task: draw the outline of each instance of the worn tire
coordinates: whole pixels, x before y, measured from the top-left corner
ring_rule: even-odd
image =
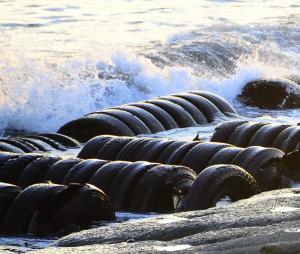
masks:
[[[220,150],[212,156],[210,160],[208,161],[207,166],[211,166],[217,164],[232,164],[232,162],[237,155],[242,151],[244,150],[244,148],[236,147],[226,147]]]
[[[285,129],[278,135],[273,144],[273,147],[277,148],[287,153],[296,150],[296,148],[298,144],[300,141],[300,128],[297,126],[290,126]]]
[[[81,143],[76,140],[75,139],[65,135],[57,133],[43,133],[38,135],[43,136],[51,139],[54,140],[67,148],[79,148],[81,147]]]
[[[174,151],[178,149],[182,146],[188,142],[185,141],[174,141],[174,142],[168,145],[167,146],[162,152],[159,156],[157,160],[158,164],[159,163],[167,164],[168,159],[169,159]]]
[[[225,195],[230,196],[232,201],[235,201],[249,197],[260,192],[259,188],[255,180],[251,175],[241,168],[234,165],[230,165],[221,164],[217,165],[211,166],[202,171],[197,177],[191,188],[187,198],[186,207],[186,211],[196,210],[200,210],[215,206],[218,200]]]
[[[194,142],[190,142],[186,143],[178,148],[172,152],[169,158],[167,159],[166,164],[176,165],[180,165],[182,160],[183,160],[184,156],[195,146],[201,143],[196,141]]]

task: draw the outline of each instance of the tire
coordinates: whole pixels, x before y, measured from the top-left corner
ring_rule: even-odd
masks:
[[[116,219],[115,214],[110,201],[103,191],[90,184],[78,185],[68,185],[66,190],[54,196],[53,200],[49,201],[52,203],[50,208],[58,202],[60,203],[49,213],[49,205],[39,210],[39,215],[36,221],[36,226],[33,233],[37,235],[46,236],[51,232],[62,232],[65,234],[72,233],[66,229],[74,228],[78,230],[86,229],[95,221],[112,221]],[[50,232],[49,230],[45,232],[45,227],[43,226],[45,221],[50,226]],[[65,199],[64,203],[58,201],[63,199]],[[76,191],[73,191],[74,187]],[[55,228],[52,228],[54,224]]]
[[[31,220],[33,215],[37,208],[49,199],[49,197],[65,189],[66,186],[50,184],[37,184],[29,187],[22,191],[15,199],[8,210],[2,224],[1,230],[2,234],[9,235],[15,235],[26,234],[29,229]]]
[[[43,156],[40,154],[25,154],[18,157],[10,159],[3,163],[0,169],[0,181],[9,183],[13,184],[17,184],[18,179],[21,174],[28,164],[29,164],[33,161]]]
[[[22,172],[17,181],[18,185],[23,188],[27,187],[33,184],[40,183],[45,176],[50,167],[55,163],[62,159],[59,157],[54,157],[42,156],[44,157],[39,158],[28,164]]]
[[[90,184],[94,185],[105,192],[106,193],[108,193],[110,187],[114,179],[121,170],[125,167],[131,164],[129,163],[131,162],[116,161],[114,162],[110,162],[106,164],[96,171],[89,181]]]
[[[67,148],[63,146],[59,143],[54,140],[47,137],[36,135],[29,135],[24,137],[29,138],[30,138],[34,139],[39,140],[46,143],[47,144],[52,147],[52,151],[54,149],[62,151],[65,151],[66,149]]]
[[[48,144],[46,142],[33,138],[22,137],[18,138],[18,140],[28,143],[32,144],[35,147],[37,147],[38,151],[42,151],[45,152],[53,150],[53,147],[52,147]]]
[[[68,136],[62,134],[56,133],[42,133],[44,134],[40,134],[40,136],[43,136],[51,139],[54,140],[62,145],[67,148],[72,148],[76,149],[81,147],[81,143],[74,139]]]
[[[17,153],[23,153],[25,152],[21,149],[15,146],[5,142],[1,142],[0,140],[0,151],[8,152]]]
[[[177,97],[182,98],[188,101],[198,108],[205,116],[207,120],[209,123],[215,120],[216,117],[221,117],[225,115],[211,102],[205,98],[204,97],[189,93],[183,93],[179,94],[171,95]]]
[[[141,108],[134,106],[126,105],[115,109],[119,109],[127,112],[132,114],[136,117],[143,121],[145,125],[146,125],[151,132],[151,133],[155,133],[165,131],[165,130],[162,124],[149,112]]]
[[[131,106],[135,106],[143,109],[152,114],[163,126],[165,130],[167,130],[174,129],[179,127],[173,118],[164,110],[159,107],[152,104],[146,103],[136,103],[132,104],[128,104]]]
[[[42,151],[41,149],[43,149],[43,147],[37,146],[33,142],[29,140],[25,140],[19,137],[14,138],[13,140],[23,144],[29,147],[30,147],[30,148],[33,152]]]
[[[198,95],[203,97],[207,99],[217,106],[215,107],[217,107],[220,111],[226,115],[230,114],[237,114],[236,110],[224,99],[221,97],[215,94],[203,91],[193,91],[189,93]]]
[[[168,164],[166,163],[171,156],[172,153],[180,147],[187,143],[186,141],[175,141],[170,144],[162,151],[157,160],[158,163]]]
[[[80,142],[84,143],[94,137],[99,135],[103,135],[107,134],[121,136],[135,136],[134,132],[126,125],[121,121],[111,116],[100,114],[92,114],[69,122],[61,127],[58,131],[58,133],[66,135],[76,139]]]
[[[274,142],[272,146],[281,150],[287,153],[290,152],[294,151],[296,149],[297,145],[300,141],[300,128],[297,126],[290,126],[283,130],[277,137]]]
[[[257,146],[272,147],[273,144],[278,135],[289,126],[287,125],[282,125],[268,124],[262,127],[254,134],[249,143],[249,146]]]
[[[16,158],[22,155],[23,154],[19,154],[7,152],[0,152],[0,171],[2,166],[7,160],[8,160]]]
[[[129,137],[122,137],[118,138],[116,137],[112,139],[99,148],[97,153],[95,157],[99,159],[108,160],[116,160],[116,158],[117,156],[124,146],[133,140],[133,138]]]
[[[35,151],[35,148],[34,147],[24,143],[25,142],[21,142],[15,139],[5,138],[4,138],[0,139],[1,144],[2,143],[6,143],[18,148],[22,150],[22,152],[29,153]]]
[[[232,121],[226,122],[216,127],[215,131],[211,139],[212,142],[221,142],[228,143],[228,141],[230,137],[235,130],[235,129],[244,124],[248,122],[247,121],[239,120],[237,121]]]
[[[108,135],[104,135],[102,136],[98,136],[91,139],[83,146],[77,157],[83,159],[87,159],[96,158],[96,155],[101,147],[102,147],[108,142],[114,139],[114,136]]]
[[[71,168],[70,169],[66,175],[65,175],[63,183],[65,184],[74,183],[80,183],[82,184],[87,183],[97,170],[107,163],[107,161],[95,159],[87,159],[77,164]]]
[[[176,104],[169,101],[162,100],[156,99],[158,100],[150,100],[146,101],[147,103],[155,105],[161,108],[167,112],[175,121],[180,128],[191,127],[196,126],[197,124],[189,113],[182,108],[181,106],[177,105]]]
[[[232,162],[237,155],[242,151],[244,150],[244,148],[236,147],[226,147],[220,150],[212,156],[207,165],[207,166],[211,166],[217,164],[232,164]]]
[[[135,187],[142,176],[149,170],[159,164],[144,162],[138,161],[140,162],[134,162],[127,166],[122,169],[117,175],[114,179],[109,189],[108,195],[111,199],[113,204],[114,209],[120,211],[127,211],[130,209],[129,204],[134,191]]]
[[[129,147],[127,151],[126,151],[124,147],[124,151],[125,150],[123,154],[123,160],[130,161],[140,161],[144,160],[143,157],[144,156],[143,152],[145,151],[145,147],[150,143],[151,143],[156,139],[150,138],[139,138],[137,139],[130,142],[132,142],[130,147]]]
[[[221,164],[217,165],[211,166],[202,171],[198,176],[192,186],[188,195],[186,205],[186,211],[196,210],[200,210],[215,206],[218,201],[225,195],[230,197],[232,201],[235,201],[249,197],[260,192],[259,188],[255,180],[251,175],[241,168],[234,165],[230,165]]]
[[[82,162],[82,160],[78,158],[69,158],[71,159],[66,159],[60,160],[54,163],[49,169],[46,173],[44,177],[43,176],[43,181],[50,181],[57,184],[62,184],[64,180],[65,177],[70,169],[81,162]]]
[[[0,226],[10,206],[14,200],[17,196],[22,190],[20,187],[7,183],[0,182],[0,205],[1,203],[0,210]]]
[[[159,97],[159,99],[169,101],[180,106],[189,113],[197,124],[203,124],[207,123],[207,120],[203,113],[196,107],[191,103],[181,98],[172,96],[165,96],[163,97]]]
[[[251,139],[256,132],[265,125],[267,124],[265,123],[246,123],[236,128],[230,137],[228,141],[229,144],[232,144],[241,147],[247,147]]]
[[[130,210],[136,212],[160,212],[158,213],[174,212],[177,208],[178,202],[174,202],[174,199],[184,199],[193,183],[195,179],[196,175],[194,171],[188,168],[180,166],[158,165],[145,173],[138,183],[133,194],[132,199],[130,205]]]
[[[173,143],[175,141],[163,139],[152,139],[151,141],[144,144],[139,150],[134,153],[132,153],[136,155],[135,157],[131,157],[133,158],[132,161],[142,161],[157,162],[159,156],[167,146]]]
[[[192,169],[198,174],[207,167],[207,165],[209,161],[212,157],[214,155],[223,148],[229,147],[232,145],[221,143],[204,142],[199,144],[195,146],[184,156],[182,161],[181,161],[180,165],[188,167]]]
[[[196,141],[194,142],[188,142],[182,146],[181,146],[177,149],[173,151],[173,152],[166,162],[166,164],[176,165],[180,165],[182,160],[183,160],[184,156],[195,146],[201,143]]]
[[[98,113],[105,114],[115,117],[121,121],[126,125],[133,131],[135,135],[144,134],[151,134],[151,132],[149,129],[142,120],[138,118],[132,114],[122,110],[116,109],[104,109],[106,110],[102,110]]]

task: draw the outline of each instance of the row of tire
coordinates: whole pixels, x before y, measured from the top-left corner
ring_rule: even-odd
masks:
[[[222,117],[229,114],[235,114],[236,112],[230,104],[222,98],[214,94],[202,91],[196,91],[194,92],[175,94],[137,103],[128,104],[123,106],[105,109],[85,115],[85,116],[70,122],[61,127],[58,132],[75,138],[81,142],[85,142],[98,135],[108,134],[122,136],[135,136],[141,134],[151,134],[177,128],[191,127],[212,122],[217,116]]]
[[[210,141],[223,142],[242,147],[254,146],[258,146],[271,147],[277,148],[287,153],[300,149],[300,126],[287,125],[266,123],[261,123],[245,121],[232,121],[221,124],[217,127]]]
[[[246,148],[236,147],[232,145],[218,142],[180,141],[152,138],[138,138],[110,136],[99,136],[94,138],[87,142],[78,155],[79,158],[95,158],[109,160],[144,161],[147,161],[166,164],[186,166],[192,169],[198,174],[207,167],[218,164],[231,164],[239,166],[243,168],[253,176],[259,184],[263,190],[278,188],[280,183],[280,172],[277,174],[270,174],[271,179],[267,179],[268,175],[267,168],[276,158],[279,162],[284,155],[283,151],[273,148],[266,148],[259,146],[253,146]],[[261,169],[266,168],[266,170]]]
[[[19,187],[15,185],[0,182],[0,231],[2,235],[15,235],[28,234],[38,236],[61,235],[88,227],[93,221],[106,220],[116,220],[115,214],[110,201],[104,193],[99,189],[89,184],[77,184],[61,185],[49,183],[35,184],[23,190]]]
[[[244,198],[258,192],[258,188],[256,182],[252,176],[240,167],[229,165],[215,165],[206,169],[197,177],[196,173],[190,168],[182,166],[166,165],[142,161],[133,162],[123,161],[108,161],[96,159],[90,159],[84,160],[77,158],[64,159],[52,156],[29,154],[22,155],[2,152],[0,155],[0,181],[19,185],[24,188],[37,183],[48,181],[58,184],[82,183],[90,183],[103,191],[111,200],[115,210],[141,212],[173,212],[176,210],[185,210],[204,209],[212,206],[221,185],[224,184],[223,179],[234,178],[228,189],[234,188],[234,183],[244,186],[241,190],[236,190],[236,198]],[[207,182],[206,186],[212,190],[211,195],[207,195],[208,189],[199,191],[203,184],[193,184],[199,182]],[[231,171],[228,175],[224,174],[225,171]],[[194,197],[189,200],[189,196]]]
[[[32,135],[22,136],[18,137],[14,137],[0,138],[0,151],[19,153],[41,152],[54,151],[52,150],[65,151],[71,148],[80,148],[82,145],[75,139],[62,134],[56,133],[44,133],[46,134]]]

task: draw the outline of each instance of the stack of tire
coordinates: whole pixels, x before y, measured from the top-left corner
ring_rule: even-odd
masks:
[[[210,141],[221,142],[225,142],[234,145],[242,147],[257,146],[272,147],[280,149],[286,153],[294,151],[300,149],[300,126],[288,125],[265,123],[261,123],[245,121],[231,121],[220,125],[216,129]]]
[[[236,165],[244,169],[254,177],[260,186],[262,190],[277,189],[280,185],[280,172],[274,172],[268,171],[274,160],[280,160],[285,153],[275,148],[267,148],[259,146],[253,146],[246,148],[236,147],[229,144],[216,142],[182,141],[178,141],[165,139],[149,138],[133,138],[110,136],[98,136],[87,142],[78,155],[79,158],[87,159],[88,158],[95,158],[113,160],[139,161],[143,160],[158,163],[186,166],[192,169],[198,174],[202,172],[207,167],[218,164],[231,164]]]
[[[47,183],[33,185],[23,190],[19,187],[15,185],[0,182],[0,231],[2,235],[15,235],[28,234],[38,236],[63,235],[71,232],[80,230],[89,226],[94,221],[99,221],[103,220],[110,221],[115,220],[115,214],[110,201],[104,193],[99,189],[89,184],[76,184],[62,185]]]
[[[58,133],[64,134],[75,138],[81,142],[85,142],[94,137],[100,135],[108,134],[120,136],[135,136],[141,134],[150,134],[164,131],[176,128],[180,128],[191,127],[212,122],[217,117],[225,117],[225,115],[231,115],[236,113],[232,106],[222,98],[216,95],[207,92],[199,91],[194,92],[175,94],[168,96],[160,97],[155,99],[102,110],[88,114],[80,118],[67,123],[58,130]]]
[[[81,144],[75,139],[62,134],[56,133],[46,133],[44,134],[35,135],[31,135],[16,137],[0,138],[0,151],[12,152],[17,153],[25,153],[36,152],[40,151],[43,152],[56,150],[61,151],[66,151],[67,149],[80,148]]]
[[[22,187],[26,187],[38,182],[50,181],[54,183],[61,184],[80,183],[78,184],[88,183],[92,184],[105,192],[111,200],[115,210],[123,211],[144,212],[172,212],[180,210],[186,210],[205,209],[216,205],[217,201],[225,195],[230,196],[233,201],[248,197],[259,192],[259,188],[254,179],[251,175],[241,168],[233,165],[216,165],[206,169],[196,178],[196,173],[189,168],[182,166],[165,165],[161,164],[142,161],[135,162],[117,161],[107,161],[96,159],[90,159],[84,160],[77,158],[62,159],[57,157],[49,156],[45,156],[35,157],[35,154],[18,155],[14,154],[2,153],[0,156],[0,181],[4,180],[11,183],[16,183]]]

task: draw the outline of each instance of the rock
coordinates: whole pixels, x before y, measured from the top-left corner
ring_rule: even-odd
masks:
[[[263,79],[252,81],[244,86],[241,93],[237,98],[240,102],[246,105],[253,106],[265,109],[277,109],[300,108],[300,86],[292,80],[284,79],[269,79],[271,80]]]
[[[261,249],[261,253],[294,253],[300,250],[298,242],[300,227],[300,189],[281,189],[256,195],[248,199],[238,201],[226,207],[218,207],[205,210],[165,215],[137,221],[130,221],[122,223],[113,223],[109,225],[79,232],[64,237],[55,242],[54,246],[31,253],[53,253],[58,254],[74,252],[87,253],[122,253],[139,252],[148,253],[159,252],[166,253],[172,251],[180,253],[258,253]],[[293,248],[287,249],[295,252],[285,252],[284,246],[288,246],[293,243]],[[282,248],[283,252],[270,252],[270,251]]]

